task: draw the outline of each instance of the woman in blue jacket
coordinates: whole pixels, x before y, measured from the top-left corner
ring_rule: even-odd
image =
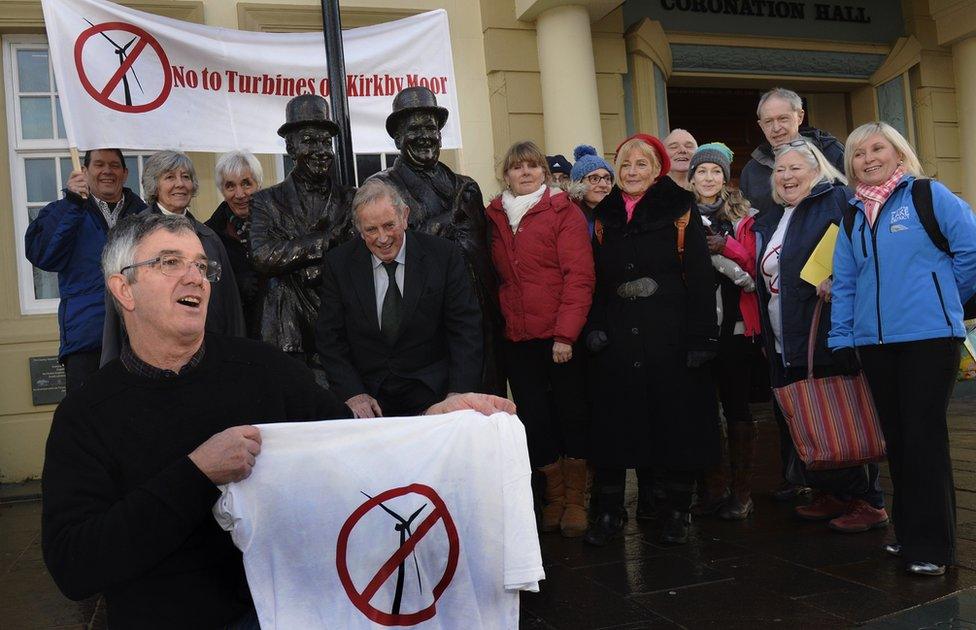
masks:
[[[779,387],[807,378],[808,339],[818,298],[824,299],[813,358],[813,373],[818,377],[847,373],[847,366],[835,364],[826,344],[830,323],[830,293],[829,280],[817,288],[801,279],[799,273],[830,225],[841,223],[850,192],[842,183],[844,178],[812,143],[802,139],[777,148],[772,180],[774,199],[783,206],[758,215],[752,229],[756,233],[757,265],[757,289],[765,350],[770,363],[772,386]],[[797,516],[806,520],[828,521],[828,526],[836,531],[853,533],[886,526],[888,520],[876,464],[821,471],[802,471],[779,405],[773,405],[781,430],[781,450],[815,492],[812,503],[794,508]]]
[[[856,192],[834,253],[832,326],[828,344],[840,361],[856,366],[858,354],[869,382],[886,441],[894,494],[893,514],[898,542],[885,546],[888,553],[905,558],[907,571],[922,575],[942,575],[955,558],[955,497],[945,414],[959,365],[961,340],[965,336],[962,305],[976,293],[976,222],[968,205],[938,182],[915,179],[923,173],[910,144],[890,125],[880,122],[860,126],[847,138],[845,168]],[[934,244],[939,237],[948,242],[947,253]],[[931,204],[919,193],[927,188],[931,191]]]

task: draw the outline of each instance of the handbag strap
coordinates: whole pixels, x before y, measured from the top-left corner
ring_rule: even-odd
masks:
[[[807,379],[813,379],[813,367],[814,353],[822,308],[824,302],[822,298],[819,298],[815,307],[812,319],[812,323],[808,337],[807,362]]]

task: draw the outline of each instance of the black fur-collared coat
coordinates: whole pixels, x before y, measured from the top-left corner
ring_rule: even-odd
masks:
[[[692,370],[687,367],[688,350],[716,350],[718,332],[715,293],[716,286],[700,215],[693,209],[693,196],[666,177],[661,177],[638,202],[628,223],[622,193],[616,185],[595,209],[595,216],[602,226],[602,238],[594,238],[596,291],[586,331],[604,331],[610,343],[594,357],[595,393],[590,459],[596,466],[618,468],[655,465],[674,470],[698,470],[716,462],[720,451],[716,393],[710,374],[710,364]],[[616,293],[621,283],[649,277],[659,286],[651,297],[623,298]],[[691,208],[690,220],[685,230],[683,259],[678,255],[676,221]]]

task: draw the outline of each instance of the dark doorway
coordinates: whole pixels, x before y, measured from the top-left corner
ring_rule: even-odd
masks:
[[[737,187],[740,171],[749,160],[751,152],[765,139],[757,123],[756,108],[762,90],[685,87],[669,87],[667,91],[670,128],[683,128],[690,132],[700,144],[715,141],[723,142],[731,148],[734,154],[732,169],[732,185]]]

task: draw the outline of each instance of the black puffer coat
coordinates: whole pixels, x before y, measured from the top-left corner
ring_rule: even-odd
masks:
[[[674,470],[698,470],[715,462],[719,455],[717,400],[709,364],[697,369],[686,368],[688,350],[717,350],[716,285],[700,216],[694,208],[692,195],[664,176],[639,199],[629,224],[621,191],[615,186],[594,212],[602,227],[602,238],[593,239],[597,283],[587,331],[605,331],[610,344],[594,358],[596,382],[590,458],[596,466],[618,468],[657,465]],[[650,276],[659,286],[651,297],[623,298],[616,293],[620,284]],[[690,220],[686,229],[683,261],[678,255],[676,220],[691,208]]]

